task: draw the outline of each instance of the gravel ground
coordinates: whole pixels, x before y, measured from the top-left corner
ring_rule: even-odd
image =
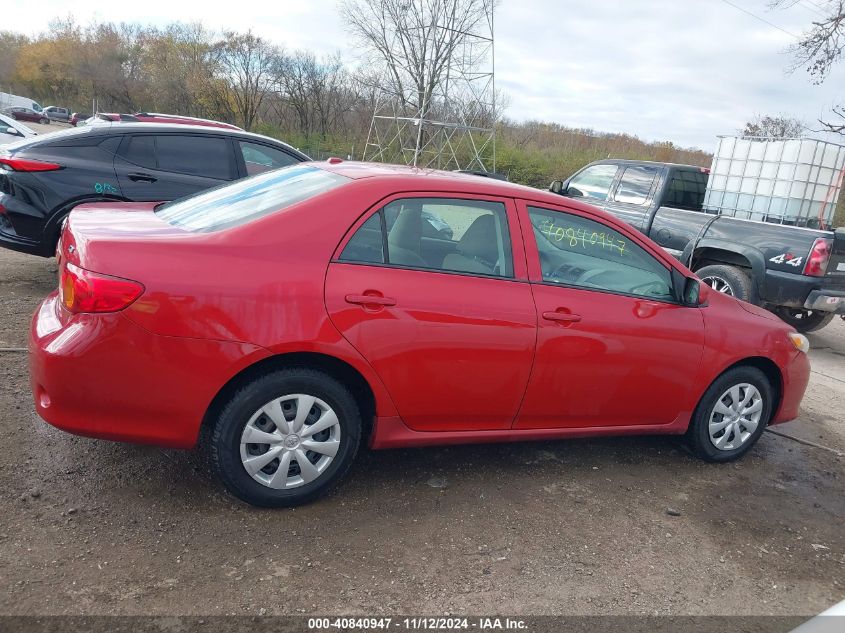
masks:
[[[0,508],[0,614],[392,614],[396,613],[543,614],[741,614],[812,615],[845,598],[845,460],[831,452],[767,433],[747,458],[731,465],[709,465],[691,458],[676,438],[632,438],[365,452],[336,492],[313,505],[289,511],[256,510],[231,499],[211,478],[198,452],[162,450],[73,437],[38,420],[28,392],[26,354],[0,351]],[[813,375],[800,420],[777,429],[845,452],[845,322],[838,320],[812,338]],[[25,346],[29,318],[40,299],[57,285],[54,262],[0,250],[0,348]]]

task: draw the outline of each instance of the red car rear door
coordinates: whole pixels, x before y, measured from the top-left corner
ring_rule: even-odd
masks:
[[[689,413],[694,403],[694,377],[702,356],[704,337],[702,310],[677,304],[672,297],[670,268],[631,230],[621,230],[578,211],[518,201],[525,242],[529,274],[538,313],[538,339],[534,369],[515,428],[531,428],[666,425]]]
[[[427,192],[398,196],[369,211],[351,228],[328,268],[325,290],[326,306],[335,326],[375,369],[388,390],[405,424],[418,431],[471,431],[510,428],[526,389],[534,352],[536,332],[536,314],[529,284],[518,221],[513,200]]]

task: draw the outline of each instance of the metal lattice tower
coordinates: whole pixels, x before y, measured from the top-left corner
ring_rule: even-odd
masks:
[[[495,134],[496,110],[494,40],[494,0],[482,0],[484,15],[471,29],[460,31],[443,24],[433,24],[428,33],[440,32],[454,38],[454,51],[447,64],[444,78],[418,106],[408,105],[408,99],[385,86],[379,92],[363,156],[364,160],[396,163],[436,169],[495,171]],[[411,64],[397,38],[391,51],[393,58],[406,68]]]

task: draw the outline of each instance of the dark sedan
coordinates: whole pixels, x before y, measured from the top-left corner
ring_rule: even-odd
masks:
[[[81,127],[12,144],[0,150],[0,246],[27,253],[48,257],[54,255],[62,221],[73,208],[83,203],[103,201],[167,201],[182,197],[253,174],[310,160],[306,155],[278,140],[237,130],[176,124],[133,123],[105,124]]]

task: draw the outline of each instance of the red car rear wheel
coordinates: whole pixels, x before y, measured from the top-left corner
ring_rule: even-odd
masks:
[[[212,464],[222,482],[236,496],[249,504],[266,507],[289,507],[309,502],[327,491],[345,475],[356,455],[361,438],[361,419],[355,399],[346,387],[328,374],[307,368],[298,367],[275,371],[245,385],[235,393],[213,424],[211,443]]]

